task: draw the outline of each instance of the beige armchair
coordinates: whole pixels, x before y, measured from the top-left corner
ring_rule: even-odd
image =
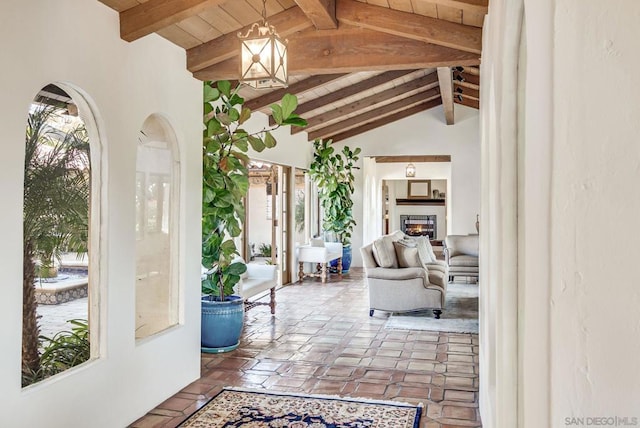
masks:
[[[433,309],[435,318],[439,319],[445,304],[447,278],[446,273],[435,269],[442,269],[442,264],[438,263],[432,264],[433,270],[429,269],[427,265],[415,259],[415,254],[411,253],[416,261],[408,264],[406,258],[402,254],[398,257],[394,243],[406,238],[401,231],[393,234],[384,236],[360,249],[365,270],[365,275],[369,291],[369,297],[370,317],[376,309],[391,312],[406,312],[427,309]],[[413,264],[418,266],[404,267],[399,266]]]
[[[453,281],[455,276],[461,276],[479,278],[479,235],[450,235],[445,238],[445,246],[444,251],[445,257],[449,270],[449,280]]]

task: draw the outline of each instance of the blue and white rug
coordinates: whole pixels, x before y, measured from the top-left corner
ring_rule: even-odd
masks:
[[[194,428],[233,428],[237,427],[258,428],[365,428],[418,428],[423,408],[423,404],[415,405],[398,402],[372,400],[292,393],[272,393],[264,391],[246,390],[239,388],[225,388],[200,409],[179,426]]]
[[[478,333],[478,284],[454,283],[448,283],[447,292],[445,303],[441,319],[435,319],[431,310],[405,313],[395,313],[391,315],[385,326],[386,329],[410,330],[417,330],[460,333]]]

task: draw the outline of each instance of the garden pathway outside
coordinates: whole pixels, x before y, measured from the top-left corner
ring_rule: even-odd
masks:
[[[132,424],[133,428],[174,427],[202,406],[225,386],[245,387],[259,390],[282,391],[336,395],[400,401],[426,405],[420,428],[481,427],[478,405],[478,335],[384,329],[389,314],[378,311],[369,318],[367,290],[361,269],[354,269],[340,282],[335,274],[324,286],[319,280],[308,280],[301,284],[290,285],[278,290],[276,316],[272,318],[267,307],[257,307],[246,314],[245,327],[240,347],[236,351],[218,355],[202,354],[200,378]]]

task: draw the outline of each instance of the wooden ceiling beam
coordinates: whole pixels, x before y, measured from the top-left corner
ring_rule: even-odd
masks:
[[[451,67],[439,67],[437,70],[438,79],[444,110],[445,118],[447,125],[453,125],[454,123],[453,83],[452,76],[452,71]]]
[[[467,82],[455,81],[454,79],[454,85],[479,91],[480,87],[479,85]]]
[[[393,70],[376,75],[372,77],[311,100],[300,104],[296,110],[296,114],[303,115],[309,112],[355,95],[412,73],[417,70]],[[273,119],[270,115],[269,120],[270,126],[276,125]]]
[[[420,15],[362,3],[355,0],[337,0],[336,11],[340,24],[348,24],[411,39],[477,54],[481,54],[482,46],[482,29]]]
[[[318,30],[334,29],[338,27],[338,23],[336,17],[336,9],[335,0],[295,0],[295,2]]]
[[[464,98],[464,96],[462,100],[456,99],[454,103],[463,105],[477,109],[479,109],[479,100],[477,100],[469,98]]]
[[[313,110],[352,96],[409,74],[416,70],[393,70],[376,75],[372,77],[338,90],[309,101],[300,104],[296,110],[297,114],[303,114]]]
[[[463,13],[467,12],[484,15],[488,14],[488,0],[414,0],[415,3],[427,3],[439,5],[463,10]]]
[[[405,163],[414,162],[418,163],[433,162],[451,162],[451,155],[398,155],[394,156],[375,156],[374,158],[376,163]]]
[[[308,140],[314,140],[317,138],[328,138],[352,128],[360,126],[364,124],[403,110],[413,106],[426,103],[435,99],[440,99],[439,89],[435,88],[425,92],[419,93],[414,95],[361,114],[341,121],[325,127],[312,131],[308,133]]]
[[[431,44],[425,43],[375,31],[355,28],[348,29],[305,32],[289,39],[289,75],[306,74],[310,75],[382,70],[392,70],[430,68],[455,65],[480,65],[480,55]],[[237,56],[196,72],[193,75],[200,80],[238,79],[240,70],[239,58]]]
[[[332,136],[333,141],[336,142],[344,140],[366,132],[389,124],[390,123],[403,119],[412,115],[436,107],[442,103],[441,97],[427,102],[408,108],[372,122],[367,123],[361,126],[353,128],[338,134]]]
[[[306,128],[292,127],[290,132],[293,134],[319,127],[327,123],[340,118],[371,107],[418,90],[422,92],[431,88],[438,80],[436,73],[432,73],[416,79],[348,104],[335,109],[307,119],[308,124]],[[437,95],[438,92],[437,87],[433,95]]]
[[[289,93],[298,95],[321,86],[327,83],[345,76],[345,74],[328,74],[324,75],[313,76],[290,85],[286,88],[279,89],[265,94],[265,95],[246,101],[244,106],[252,110],[259,110],[281,100],[285,94]]]
[[[480,81],[480,76],[464,72],[460,72],[454,69],[453,76],[454,82],[463,82],[470,83],[475,85],[479,85]]]
[[[459,94],[460,94],[464,96],[469,96],[479,100],[480,96],[480,93],[478,89],[465,86],[459,84],[455,84],[454,87],[454,97]]]
[[[187,69],[192,72],[198,71],[210,66],[238,56],[240,49],[240,41],[237,35],[238,32],[232,32],[219,37],[203,44],[187,50]],[[313,27],[312,23],[300,8],[293,7],[272,16],[268,18],[269,23],[275,27],[281,37],[285,38],[297,32]],[[239,32],[245,34],[251,27],[251,25],[242,28]],[[240,67],[238,62],[238,72],[235,74],[239,74]]]
[[[227,0],[150,0],[146,2],[120,12],[120,34],[122,39],[130,42],[174,24],[198,14],[208,8],[218,6]]]
[[[464,67],[461,67],[464,73],[467,73],[472,75],[479,76],[480,75],[480,71],[478,67],[468,66]]]

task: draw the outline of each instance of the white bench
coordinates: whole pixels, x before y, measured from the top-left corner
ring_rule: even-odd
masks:
[[[271,314],[275,314],[275,308],[276,304],[275,297],[275,289],[277,285],[277,266],[264,264],[248,263],[246,273],[242,275],[239,283],[235,286],[234,290],[236,294],[242,297],[245,303],[245,311],[259,305],[269,305],[271,310]],[[249,299],[270,289],[270,302],[265,302],[249,301]]]
[[[298,278],[299,282],[303,281],[305,276],[320,277],[322,283],[326,283],[328,270],[326,265],[334,260],[338,261],[337,271],[342,278],[342,251],[343,253],[342,243],[316,241],[312,241],[312,244],[305,245],[298,247],[298,259],[299,267]],[[304,273],[304,262],[316,263],[316,272]]]
[[[240,281],[234,286],[234,293],[242,298],[245,304],[245,311],[259,305],[269,305],[272,314],[275,314],[275,308],[276,304],[275,297],[275,289],[278,284],[277,273],[277,266],[262,264],[250,263],[246,264],[247,270],[241,277]],[[270,302],[265,302],[249,301],[249,299],[270,289]],[[201,279],[205,279],[207,271],[206,268],[202,267]]]

